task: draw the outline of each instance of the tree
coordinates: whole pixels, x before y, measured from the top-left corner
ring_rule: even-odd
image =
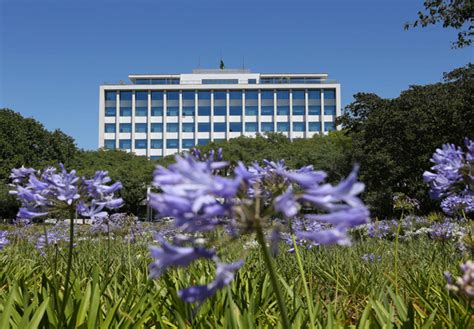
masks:
[[[442,22],[443,28],[451,27],[459,30],[457,40],[452,43],[453,48],[461,48],[465,46],[469,46],[472,42],[472,37],[474,34],[473,18],[474,8],[474,2],[471,0],[425,0],[424,2],[425,12],[419,11],[418,14],[418,18],[414,23],[405,23],[405,29],[409,29],[411,27],[434,25]]]
[[[145,157],[135,155],[127,152],[116,150],[99,150],[97,151],[82,151],[77,153],[70,163],[71,168],[76,169],[79,175],[88,176],[92,176],[98,170],[107,170],[112,180],[119,181],[123,184],[123,188],[118,193],[124,200],[125,204],[120,210],[138,215],[144,212],[147,189],[150,185],[152,180],[152,174],[154,167],[154,163]]]
[[[398,191],[422,201],[427,211],[433,204],[428,200],[427,187],[422,180],[422,173],[431,166],[429,159],[435,149],[445,143],[461,144],[464,137],[474,138],[474,82],[473,78],[474,66],[470,64],[465,67],[446,74],[444,82],[423,86],[412,86],[395,99],[383,99],[373,94],[355,94],[355,101],[345,108],[345,113],[338,121],[347,128],[345,132],[353,140],[352,159],[361,163],[361,179],[367,186],[365,200],[370,203],[375,214],[389,216],[392,212],[392,196]]]
[[[37,121],[31,118],[25,118],[19,114],[9,109],[0,109],[0,199],[0,217],[11,218],[17,211],[18,205],[14,198],[8,197],[8,189],[6,185],[8,182],[11,169],[23,166],[28,167],[41,168],[47,165],[56,165],[61,162],[67,164],[77,151],[77,148],[73,138],[58,130],[51,132],[45,129],[43,125]]]

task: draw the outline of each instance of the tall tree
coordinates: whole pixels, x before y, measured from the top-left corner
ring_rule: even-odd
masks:
[[[355,101],[345,108],[345,113],[338,121],[347,127],[346,134],[353,138],[353,159],[361,164],[361,178],[367,185],[365,198],[372,206],[376,214],[390,214],[392,209],[392,197],[395,192],[401,192],[424,201],[425,209],[428,210],[432,204],[427,197],[427,188],[422,180],[422,173],[431,166],[429,159],[435,149],[444,143],[462,144],[464,137],[474,138],[474,66],[470,64],[465,67],[446,74],[444,82],[423,86],[412,86],[395,99],[383,99],[373,94],[355,94]]]
[[[469,46],[472,42],[474,31],[473,19],[474,15],[474,0],[425,0],[424,3],[425,11],[418,11],[418,18],[414,23],[405,23],[405,29],[409,29],[411,27],[416,27],[419,25],[423,27],[440,23],[442,23],[444,28],[450,27],[459,30],[457,40],[452,43],[453,48],[461,48],[465,46]]]

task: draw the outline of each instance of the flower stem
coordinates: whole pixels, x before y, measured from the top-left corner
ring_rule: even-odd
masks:
[[[298,264],[299,269],[303,284],[305,292],[307,302],[308,306],[308,310],[310,319],[310,328],[314,329],[314,319],[313,306],[313,302],[311,298],[306,280],[303,266],[294,235],[292,235],[292,240]]]
[[[265,238],[261,227],[258,223],[256,229],[256,234],[257,240],[260,245],[265,263],[269,272],[270,278],[271,283],[276,296],[280,311],[283,324],[283,328],[290,328],[290,322],[288,317],[288,313],[286,307],[280,287],[278,283],[277,275],[274,267],[272,261],[270,252],[266,244]]]
[[[65,289],[63,301],[61,311],[60,317],[64,323],[64,326],[66,326],[66,322],[65,309],[68,299],[70,282],[70,277],[72,265],[73,251],[74,241],[73,243],[74,233],[74,223],[75,211],[71,209],[70,214],[70,228],[69,245],[68,252],[67,267],[65,281]]]

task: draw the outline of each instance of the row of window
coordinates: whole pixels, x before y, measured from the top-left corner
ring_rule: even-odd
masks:
[[[308,105],[308,115],[321,115],[321,105]],[[198,106],[198,116],[211,116],[211,106]],[[148,117],[148,107],[135,107],[135,117]],[[214,106],[214,116],[227,116],[227,110],[226,106]],[[293,105],[292,115],[305,115],[305,105]],[[250,116],[254,116],[258,115],[258,106],[246,106],[245,111],[245,115]],[[229,111],[229,115],[242,116],[242,106],[230,106]],[[132,117],[132,107],[120,107],[120,117]],[[195,116],[195,106],[190,107],[182,107],[182,116]],[[261,115],[274,115],[274,106],[265,106],[261,105]],[[336,115],[336,105],[326,105],[324,108],[324,115]],[[179,116],[179,107],[167,107],[166,115],[173,117]],[[290,106],[277,106],[277,115],[289,115],[290,111]],[[151,107],[151,116],[163,116],[163,107]],[[116,107],[105,107],[105,116],[110,117],[116,117]]]
[[[336,94],[335,89],[318,89],[314,90],[308,90],[308,99],[321,99],[321,93],[324,93],[325,99],[336,99]],[[244,92],[243,90],[231,90],[228,97],[232,100],[241,100]],[[135,100],[140,101],[148,101],[148,91],[135,91]],[[183,100],[195,100],[196,91],[190,90],[185,91],[181,91]],[[132,91],[119,91],[120,99],[122,101],[132,101],[133,93]],[[277,90],[276,92],[277,100],[282,100],[289,99],[290,90]],[[275,91],[273,90],[261,90],[261,99],[273,100]],[[163,91],[151,91],[151,100],[163,101],[165,92]],[[180,91],[166,91],[167,101],[179,100]],[[200,100],[211,100],[211,91],[197,91],[199,101]],[[258,99],[258,90],[245,90],[245,99]],[[105,91],[105,101],[116,101],[117,91]],[[214,99],[226,100],[227,96],[227,91],[213,91]],[[305,90],[292,90],[293,99],[305,99]]]
[[[240,122],[229,122],[229,132],[243,132],[243,124]],[[274,122],[262,122],[260,125],[260,131],[265,132],[274,132]],[[287,122],[276,122],[276,132],[288,132],[291,124]],[[132,133],[132,125],[128,123],[121,123],[119,126],[119,133]],[[258,124],[257,122],[247,122],[245,125],[245,132],[257,132]],[[296,132],[304,132],[306,127],[304,122],[293,122],[292,130]],[[213,124],[213,132],[226,132],[226,123],[217,122]],[[135,123],[135,133],[147,133],[147,123]],[[150,126],[150,131],[156,133],[163,132],[163,123],[152,123]],[[308,122],[308,131],[321,131],[321,122]],[[179,123],[166,123],[166,132],[179,132]],[[182,132],[195,132],[195,123],[182,123]],[[211,132],[211,123],[198,123],[198,132]],[[106,123],[104,129],[106,133],[116,133],[116,125],[114,124]],[[325,122],[325,131],[330,131],[335,129],[334,122]]]
[[[119,139],[119,149],[127,150],[131,149],[132,141],[131,139]],[[163,140],[159,139],[150,139],[150,149],[163,149]],[[166,149],[178,149],[179,143],[179,139],[166,139]],[[182,139],[181,144],[183,149],[189,149],[195,146],[195,142],[194,139]],[[135,149],[147,149],[147,139],[135,139]],[[107,149],[115,149],[116,145],[116,141],[113,139],[106,139],[104,142],[104,147]],[[211,140],[207,139],[198,139],[198,145],[203,145],[207,144]],[[328,126],[324,126],[326,131],[334,130],[334,124]],[[284,129],[279,131],[288,131],[288,126],[281,125],[283,126],[278,127]],[[273,126],[270,130],[261,130],[264,131],[273,131]],[[215,142],[219,141],[224,139],[214,139]],[[312,128],[317,128],[318,124],[316,126]],[[320,126],[319,129],[314,131],[319,131]],[[269,126],[266,128],[270,128]],[[310,125],[311,128],[311,122]]]

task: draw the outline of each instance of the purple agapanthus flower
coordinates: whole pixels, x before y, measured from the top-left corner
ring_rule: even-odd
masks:
[[[180,290],[179,295],[181,299],[187,302],[193,303],[198,302],[202,302],[208,298],[212,297],[218,290],[229,284],[234,278],[234,272],[241,268],[243,264],[243,261],[239,261],[234,263],[229,264],[217,263],[216,278],[210,283],[206,285],[194,286]]]
[[[451,215],[461,212],[468,213],[474,211],[474,160],[474,142],[466,137],[465,141],[466,153],[459,147],[452,144],[444,144],[441,149],[437,149],[431,160],[435,165],[430,168],[434,171],[426,171],[423,175],[424,181],[430,185],[430,196],[434,199],[442,199],[441,206],[444,212]]]
[[[217,265],[216,279],[210,284],[190,287],[180,291],[180,297],[187,302],[201,302],[213,295],[217,290],[230,283],[236,270],[242,266],[243,261],[225,265],[220,262],[214,254],[196,244],[195,234],[216,230],[220,225],[233,237],[243,234],[257,232],[270,235],[272,250],[276,253],[279,240],[290,242],[295,234],[297,244],[309,246],[337,244],[342,245],[350,245],[349,229],[367,222],[370,213],[358,196],[364,190],[364,185],[357,181],[357,166],[346,179],[335,185],[325,183],[326,173],[314,170],[311,165],[295,170],[288,169],[283,161],[263,161],[263,166],[255,162],[248,167],[239,162],[234,170],[234,175],[226,169],[225,176],[218,176],[218,170],[227,168],[227,163],[220,160],[214,161],[213,152],[206,156],[195,151],[193,155],[176,156],[176,163],[166,168],[158,166],[154,173],[153,185],[162,191],[158,193],[151,193],[149,197],[150,205],[163,216],[171,217],[174,227],[188,234],[184,239],[179,239],[180,235],[174,235],[173,244],[163,241],[161,247],[150,247],[151,254],[156,261],[150,265],[152,276],[157,276],[171,266],[186,266],[199,258],[212,259]],[[299,214],[303,207],[306,212],[313,209],[315,213],[302,219]],[[279,214],[284,214],[284,220],[278,220],[274,217]]]
[[[68,172],[61,163],[60,165],[60,171],[51,167],[47,168],[43,171],[36,171],[32,169],[21,168],[12,170],[11,176],[13,189],[10,193],[15,194],[22,203],[18,215],[19,218],[33,218],[47,215],[49,212],[60,209],[72,211],[76,211],[81,215],[89,218],[104,216],[102,209],[115,209],[121,206],[124,201],[120,198],[116,198],[114,194],[123,186],[118,182],[111,185],[107,185],[111,180],[105,171],[99,171],[95,174],[94,178],[89,180],[77,176],[75,170]]]
[[[447,281],[447,289],[455,292],[466,297],[471,300],[474,300],[474,261],[469,260],[460,266],[463,275],[459,277],[458,276],[454,282],[451,275],[449,272],[445,272],[445,277]]]
[[[8,232],[6,231],[0,231],[0,250],[1,250],[10,243],[9,239],[8,238]]]

